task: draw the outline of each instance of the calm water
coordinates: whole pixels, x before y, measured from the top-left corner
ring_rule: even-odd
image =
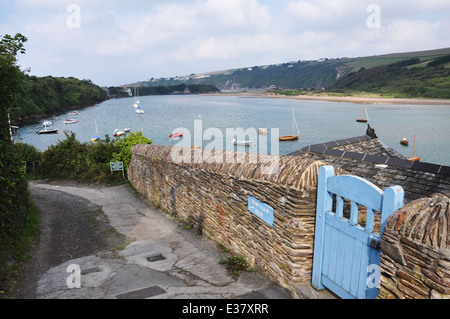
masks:
[[[142,107],[146,114],[136,114],[133,106],[134,98],[115,99],[106,101],[95,106],[81,109],[76,117],[80,122],[76,124],[62,124],[70,112],[46,119],[54,122],[52,128],[57,128],[62,132],[66,130],[75,132],[78,140],[87,143],[95,133],[95,122],[97,122],[98,134],[102,139],[106,134],[112,137],[115,129],[129,128],[133,131],[141,131],[157,145],[177,145],[179,140],[170,141],[168,135],[178,128],[184,128],[186,134],[183,141],[193,145],[194,125],[197,138],[201,137],[197,131],[203,132],[203,141],[196,139],[195,145],[201,144],[207,148],[229,148],[231,144],[226,138],[226,129],[249,129],[268,128],[268,136],[249,137],[254,144],[246,149],[250,152],[258,152],[258,147],[266,148],[268,153],[275,153],[271,148],[272,128],[280,129],[283,135],[292,134],[292,110],[293,106],[301,137],[300,147],[344,138],[364,135],[368,125],[354,121],[358,115],[362,116],[363,106],[358,104],[317,101],[239,97],[233,96],[207,96],[182,95],[178,96],[154,96],[140,97]],[[421,157],[423,162],[450,165],[450,106],[384,105],[368,105],[367,109],[370,119],[369,123],[375,130],[381,141],[406,156],[412,156],[414,136],[416,134],[416,155]],[[20,128],[18,139],[43,150],[65,138],[64,134],[40,135],[35,132],[42,128],[42,121]],[[279,154],[287,154],[300,148],[298,141],[279,143]],[[410,147],[401,146],[399,140],[406,137],[410,142]],[[210,132],[213,137],[205,138]],[[261,141],[256,144],[258,137]]]

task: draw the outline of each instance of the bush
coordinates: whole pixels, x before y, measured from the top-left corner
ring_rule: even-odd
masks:
[[[120,150],[118,145],[107,138],[105,141],[100,140],[93,144],[80,143],[76,138],[75,132],[64,132],[66,139],[51,147],[42,154],[37,173],[38,177],[46,179],[71,179],[84,182],[89,181],[93,182],[102,181],[106,181],[110,176],[109,163],[113,157],[113,154]]]
[[[134,145],[139,144],[151,144],[153,140],[150,140],[142,135],[142,132],[135,133],[131,132],[128,136],[124,138],[117,141],[117,145],[119,146],[120,151],[113,155],[113,161],[119,161],[123,162],[126,169],[128,169],[131,158],[131,149]]]
[[[41,160],[42,153],[37,149],[33,146],[25,143],[18,142],[14,144],[15,151],[24,168],[27,175],[30,173],[35,173],[38,166]]]
[[[113,161],[122,161],[127,170],[131,159],[131,147],[137,144],[150,144],[153,142],[142,135],[142,132],[132,133],[125,138],[113,141],[106,135],[104,140],[99,140],[94,143],[82,143],[77,140],[74,132],[63,132],[67,138],[48,148],[45,152],[41,153],[32,146],[20,143],[15,144],[18,155],[18,162],[32,163],[33,171],[35,177],[45,179],[70,179],[82,182],[103,182],[112,183],[119,178],[119,174],[111,175],[110,167],[109,163]]]
[[[87,145],[83,144],[76,140],[75,133],[71,132],[64,132],[66,139],[54,146],[52,145],[48,150],[43,153],[40,168],[40,175],[44,178],[65,178],[81,180],[83,173],[88,170],[86,159],[88,151]]]

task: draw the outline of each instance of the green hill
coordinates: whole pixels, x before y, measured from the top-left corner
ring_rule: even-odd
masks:
[[[357,72],[350,73],[349,75],[331,85],[326,91],[342,93],[361,92],[377,93],[384,96],[395,97],[406,97],[441,98],[450,99],[450,55],[446,56],[440,57],[425,62],[419,58],[412,58],[389,64],[367,69],[362,68]]]
[[[24,75],[25,79],[21,86],[19,87],[14,104],[10,110],[11,119],[14,121],[43,116],[60,112],[73,108],[93,105],[109,98],[107,94],[102,88],[92,83],[90,80],[81,80],[71,77],[67,78],[47,76],[48,77],[40,77]]]
[[[366,90],[377,93],[404,96],[448,97],[448,62],[440,64],[438,70],[427,64],[450,54],[450,48],[434,50],[399,53],[365,57],[330,59],[322,59],[314,61],[296,61],[272,65],[247,67],[238,69],[221,71],[168,78],[152,79],[138,83],[139,86],[158,86],[184,84],[203,84],[216,85],[220,90],[235,89],[266,89],[275,87],[286,90],[315,90],[331,89],[341,92]],[[415,59],[414,64],[395,68],[395,64],[409,59]],[[392,81],[396,81],[391,85],[399,90],[389,90]],[[419,83],[426,79],[425,83]]]

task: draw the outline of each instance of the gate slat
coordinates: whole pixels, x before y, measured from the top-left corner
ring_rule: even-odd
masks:
[[[324,251],[323,258],[323,262],[322,271],[324,275],[328,277],[329,275],[329,269],[331,254],[330,255],[331,247],[331,241],[332,231],[330,228],[330,226],[326,225],[325,228],[325,233],[323,247]]]
[[[331,235],[330,250],[330,259],[328,267],[329,268],[328,277],[334,281],[335,281],[336,272],[337,256],[338,232],[336,228],[332,227],[328,229],[332,230],[331,231]]]
[[[342,286],[344,290],[349,291],[350,291],[350,285],[353,272],[352,261],[354,247],[355,243],[355,239],[351,237],[349,237],[346,243],[346,249],[344,255],[345,260],[344,265],[344,276],[342,282]]]
[[[344,266],[345,260],[345,249],[347,241],[349,237],[344,233],[340,231],[338,231],[338,240],[337,251],[336,270],[335,281],[338,285],[342,286],[344,272],[345,270]]]
[[[355,241],[354,250],[353,249],[352,268],[353,273],[352,275],[350,287],[350,291],[349,291],[353,296],[357,296],[359,285],[360,275],[359,277],[360,272],[360,268],[362,257],[362,243],[359,241]]]
[[[370,263],[370,258],[371,250],[367,245],[363,243],[362,246],[361,262],[360,265],[359,284],[357,298],[360,299],[366,299],[367,295],[366,295],[368,287],[367,286],[367,276],[368,278],[367,268]]]

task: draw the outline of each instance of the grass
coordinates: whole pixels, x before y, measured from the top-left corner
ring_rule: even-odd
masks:
[[[221,244],[217,244],[217,247],[228,255],[226,259],[220,259],[219,263],[226,266],[226,268],[231,275],[235,278],[238,277],[241,272],[246,271],[254,272],[255,270],[252,268],[250,266],[243,256],[234,255],[228,248]]]
[[[7,299],[11,298],[10,293],[19,271],[23,262],[27,261],[29,257],[29,252],[33,245],[35,239],[40,234],[40,230],[39,226],[40,222],[40,211],[38,207],[33,204],[29,212],[26,223],[18,239],[13,242],[1,243],[0,248],[0,299]]]

